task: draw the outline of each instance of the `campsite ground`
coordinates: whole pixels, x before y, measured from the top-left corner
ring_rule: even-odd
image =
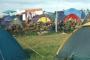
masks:
[[[52,34],[41,35],[43,36],[40,35],[36,36],[38,35],[33,36],[28,34],[26,35],[20,35],[16,36],[17,40],[22,46],[25,50],[25,51],[28,55],[29,58],[26,60],[55,60],[55,56],[57,51],[60,46],[60,44],[61,46],[63,42],[67,39],[68,39],[71,34],[67,34],[57,33],[50,33]],[[35,50],[37,52],[34,52]],[[34,51],[32,51],[33,49]]]

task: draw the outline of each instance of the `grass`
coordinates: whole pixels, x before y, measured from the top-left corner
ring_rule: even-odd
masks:
[[[29,35],[21,35],[23,36],[20,35],[16,36],[17,40],[25,50],[28,55],[29,58],[26,60],[55,60],[55,56],[58,49],[62,43],[66,40],[67,40],[70,35],[71,34],[64,34],[58,33],[54,33],[52,34],[40,35],[36,36],[38,35],[33,36]],[[33,48],[34,51],[32,51]],[[34,52],[35,51],[37,52]]]

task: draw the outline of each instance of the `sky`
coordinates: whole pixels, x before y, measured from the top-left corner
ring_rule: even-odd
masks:
[[[90,9],[90,0],[0,0],[0,10],[1,12],[7,10],[19,10],[31,8],[41,8],[46,11],[50,12],[62,10],[65,9],[63,10],[71,8],[82,9]]]

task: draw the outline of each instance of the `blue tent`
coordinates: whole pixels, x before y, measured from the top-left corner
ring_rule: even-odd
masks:
[[[4,19],[4,21],[9,21],[13,20],[14,17],[9,15],[3,17]]]
[[[81,11],[73,8],[71,8],[64,11],[64,13],[65,15],[74,14],[80,17],[78,18],[81,18]]]
[[[63,21],[65,17],[64,11],[58,11],[58,20],[59,20]]]
[[[85,26],[79,29],[79,30],[72,34],[72,35],[66,42],[62,48],[62,50],[61,48],[57,56],[58,60],[90,60],[90,27],[88,26],[85,27]]]
[[[84,11],[82,9],[81,11],[81,19],[85,19],[86,16]]]
[[[20,45],[19,45],[15,39],[16,38],[12,38],[14,37],[9,33],[6,31],[2,29],[0,29],[0,60],[25,60],[26,58],[26,56],[23,50]]]

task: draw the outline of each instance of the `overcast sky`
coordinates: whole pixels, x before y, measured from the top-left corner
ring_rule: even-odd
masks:
[[[0,11],[4,11],[9,9],[10,10],[15,10],[20,9],[18,10],[29,8],[41,8],[46,11],[56,11],[66,9],[72,8],[81,9],[88,9],[86,8],[90,9],[90,0],[0,0]]]

